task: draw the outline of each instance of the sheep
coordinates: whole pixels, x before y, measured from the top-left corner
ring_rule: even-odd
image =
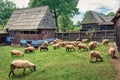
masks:
[[[74,50],[75,51],[76,50],[73,45],[66,45],[66,51]]]
[[[88,39],[82,39],[82,41],[83,43],[88,42]]]
[[[31,71],[35,71],[36,69],[36,65],[27,60],[15,60],[11,62],[10,67],[10,71],[8,76],[10,77],[11,73],[14,75],[15,75],[14,71],[17,67],[17,69],[23,68],[23,74],[25,74],[25,70],[26,68],[30,68]]]
[[[80,38],[76,38],[76,41],[80,41]]]
[[[47,46],[48,46],[48,42],[46,41],[45,41],[41,44]]]
[[[116,54],[115,48],[111,47],[110,47],[108,51],[108,53],[111,58],[115,57],[115,52]]]
[[[35,52],[35,48],[31,46],[26,48],[25,47],[24,53]]]
[[[109,41],[109,39],[104,39],[102,42],[103,45],[108,45]]]
[[[89,50],[86,44],[78,44],[78,52],[82,50],[81,49],[87,50],[88,51]]]
[[[90,50],[95,48],[95,47],[99,46],[99,43],[96,41],[92,41],[88,44],[89,46],[89,48]]]
[[[26,47],[28,47],[33,46],[31,44],[27,44]]]
[[[41,45],[40,47],[40,51],[45,50],[43,51],[48,51],[48,47],[45,45]]]
[[[11,54],[12,58],[14,56],[12,55],[23,56],[25,55],[19,50],[11,50]]]
[[[54,44],[53,47],[54,50],[60,48],[60,44],[58,43],[56,44]]]
[[[99,61],[103,61],[103,58],[99,51],[90,51],[89,57],[89,61],[92,62],[92,59],[95,58],[96,58],[96,62],[98,58],[99,59],[101,60]]]

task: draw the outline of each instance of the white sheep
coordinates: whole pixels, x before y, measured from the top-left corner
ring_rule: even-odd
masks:
[[[32,63],[27,60],[15,60],[11,62],[10,67],[10,71],[8,76],[10,76],[12,72],[13,76],[14,74],[14,69],[18,68],[17,69],[23,68],[23,74],[25,74],[25,70],[26,68],[30,68],[31,71],[35,70],[34,71],[36,70],[36,65]]]
[[[24,56],[24,54],[19,50],[11,50],[11,55],[13,58],[13,55],[20,56]]]

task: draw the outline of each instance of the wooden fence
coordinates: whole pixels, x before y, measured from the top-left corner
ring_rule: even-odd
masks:
[[[83,39],[88,39],[89,41],[93,40],[98,41],[102,41],[104,39],[109,39],[111,41],[115,41],[115,30],[103,30],[105,31],[101,31],[87,32],[83,31],[77,32],[64,32],[60,33],[62,32],[56,33],[55,34],[55,38],[58,38],[64,40],[75,41],[77,37],[78,38]]]

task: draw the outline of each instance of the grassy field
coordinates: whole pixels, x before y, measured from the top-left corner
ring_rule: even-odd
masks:
[[[104,57],[104,61],[102,62],[90,63],[88,58],[89,56],[89,51],[85,51],[78,53],[77,51],[73,52],[67,52],[66,53],[65,48],[63,48],[55,50],[50,46],[49,47],[49,51],[45,52],[41,52],[38,50],[37,49],[35,53],[25,54],[25,56],[23,57],[11,57],[10,52],[13,49],[18,49],[24,52],[24,48],[19,48],[7,46],[4,46],[0,47],[0,80],[114,80],[115,74],[113,66],[110,61],[109,57],[107,53],[108,48],[107,46],[99,45],[101,46],[95,49],[98,50],[99,50],[103,56]],[[26,69],[26,74],[24,75],[22,75],[23,69],[15,69],[15,73],[16,75],[8,77],[9,69],[9,68],[11,61],[16,60],[18,59],[26,59],[32,62],[32,63],[36,64],[37,68],[37,70],[33,72],[32,72],[28,69]]]

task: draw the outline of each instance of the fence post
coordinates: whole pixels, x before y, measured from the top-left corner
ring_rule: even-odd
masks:
[[[71,40],[70,35],[70,31],[69,34],[69,40]]]
[[[62,41],[63,39],[63,31],[62,33]]]

